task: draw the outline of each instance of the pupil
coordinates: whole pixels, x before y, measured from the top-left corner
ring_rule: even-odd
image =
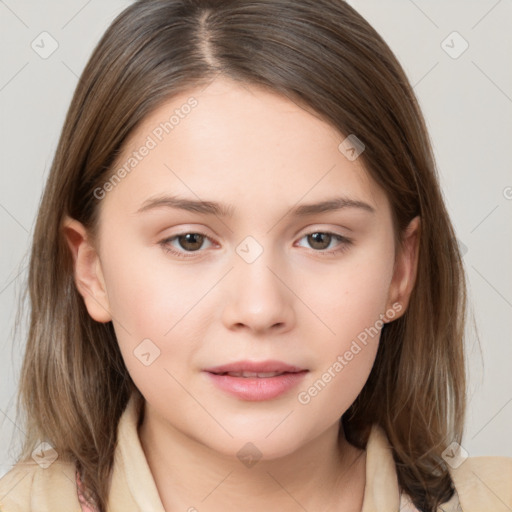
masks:
[[[184,236],[185,240],[184,246],[182,243],[183,248],[192,250],[196,250],[200,248],[202,239],[202,235],[201,235],[197,233],[189,233]],[[199,237],[199,247],[195,247],[193,246],[198,244],[198,240],[193,240],[197,237]],[[189,247],[191,243],[192,247]]]
[[[329,241],[330,235],[329,235],[325,233],[314,233],[310,235],[309,235],[313,241],[311,244],[313,248],[321,249],[326,247],[329,245]],[[325,245],[325,240],[323,244],[322,242],[322,237],[327,237],[327,245],[324,247],[321,246]],[[320,244],[320,247],[314,245],[316,244]]]

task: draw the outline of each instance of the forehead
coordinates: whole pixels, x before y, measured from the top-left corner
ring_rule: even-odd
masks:
[[[261,207],[265,204],[269,212],[278,204],[297,205],[336,195],[367,202],[377,209],[387,205],[382,191],[369,176],[360,159],[349,160],[339,147],[345,136],[329,124],[304,109],[286,97],[252,85],[218,79],[210,84],[177,95],[161,105],[143,120],[126,143],[114,169],[126,169],[125,176],[108,196],[108,203],[119,201],[129,203],[130,213],[150,197],[167,193],[197,199],[211,199],[229,205],[232,215],[242,214],[244,209],[263,214]]]

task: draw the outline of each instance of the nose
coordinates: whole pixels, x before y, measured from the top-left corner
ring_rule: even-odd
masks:
[[[250,263],[242,259],[236,260],[234,267],[226,281],[226,301],[222,316],[223,323],[229,330],[247,330],[257,334],[267,334],[270,332],[285,332],[293,328],[295,321],[295,314],[293,305],[295,296],[287,282],[285,273],[275,260],[270,257],[269,251],[264,251],[256,260]]]

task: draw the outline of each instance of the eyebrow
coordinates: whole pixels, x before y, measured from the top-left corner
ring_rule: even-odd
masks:
[[[217,202],[187,199],[176,196],[158,196],[146,200],[136,212],[139,213],[162,207],[178,209],[206,215],[214,215],[220,217],[233,217],[235,209],[232,205],[225,205]],[[288,214],[298,217],[303,217],[333,211],[337,211],[346,208],[357,208],[371,213],[375,213],[375,208],[365,202],[345,197],[337,197],[315,203],[307,204],[302,204],[292,209]]]

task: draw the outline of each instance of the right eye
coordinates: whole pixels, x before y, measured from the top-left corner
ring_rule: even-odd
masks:
[[[199,251],[205,240],[211,240],[208,236],[202,233],[196,232],[184,232],[165,239],[159,242],[165,252],[170,253],[181,258],[186,258],[193,257],[195,252],[199,252]],[[170,245],[176,240],[184,251],[178,250],[177,251],[176,246]]]

